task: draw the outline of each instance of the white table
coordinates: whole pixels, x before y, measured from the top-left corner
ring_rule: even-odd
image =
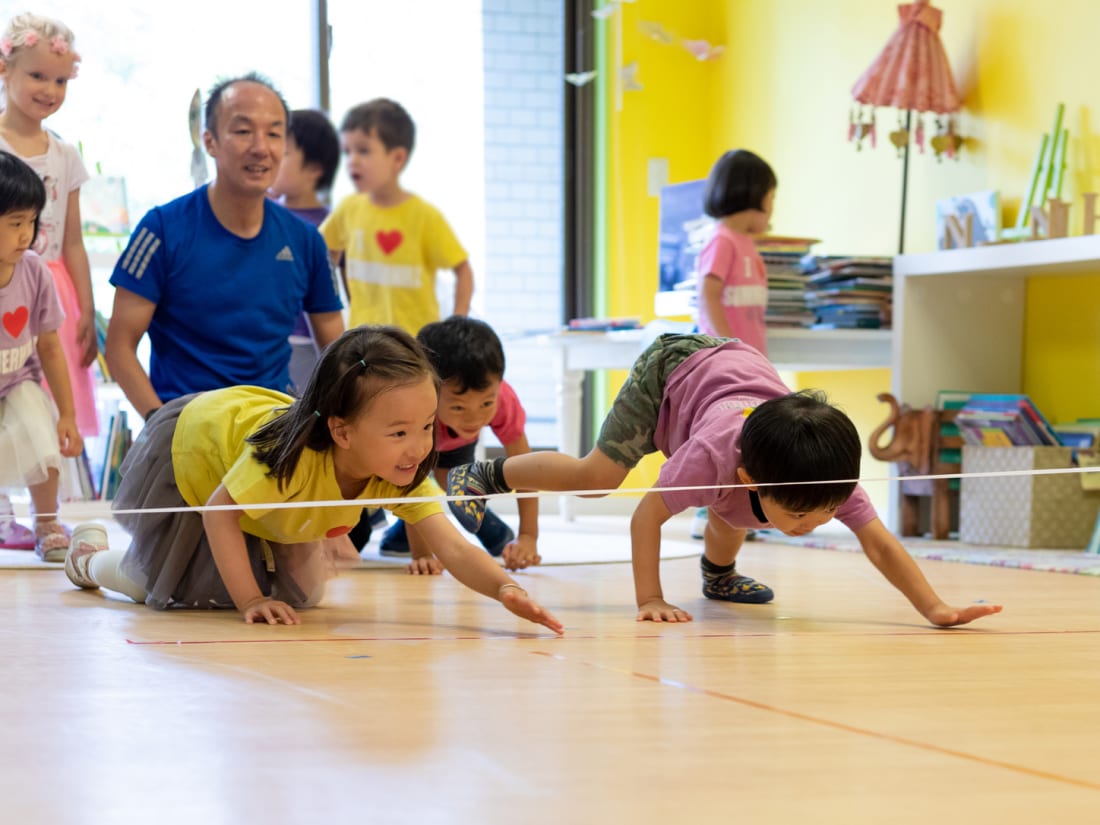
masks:
[[[642,350],[643,344],[652,341],[657,331],[639,329],[605,332],[581,332],[565,331],[538,336],[536,341],[553,349],[553,367],[558,378],[557,389],[558,447],[561,452],[575,456],[580,452],[582,386],[585,372],[598,369],[629,369]],[[771,359],[777,368],[790,371],[842,370],[890,367],[892,332],[888,330],[815,330],[776,328],[768,330],[768,346]],[[575,515],[571,496],[562,496],[559,512],[564,520],[571,521]],[[672,326],[659,331],[675,331]]]

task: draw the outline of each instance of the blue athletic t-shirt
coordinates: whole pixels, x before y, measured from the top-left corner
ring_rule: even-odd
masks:
[[[148,212],[136,228],[109,281],[157,304],[148,332],[151,345],[150,380],[162,402],[194,392],[248,384],[285,392],[289,389],[290,335],[300,314],[333,312],[342,309],[323,239],[318,231],[278,204],[266,200],[263,227],[257,236],[247,240],[230,232],[217,220],[209,203],[207,186]]]

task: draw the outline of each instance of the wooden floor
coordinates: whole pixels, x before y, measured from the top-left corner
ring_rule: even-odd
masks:
[[[739,566],[775,587],[777,600],[767,606],[732,606],[702,601],[694,559],[664,562],[666,595],[696,615],[691,625],[636,624],[628,564],[545,567],[522,579],[567,625],[565,639],[538,632],[447,578],[414,578],[389,570],[354,571],[334,581],[322,608],[305,613],[301,627],[244,626],[233,613],[161,613],[72,589],[58,571],[0,571],[0,651],[3,655],[0,791],[5,822],[42,823],[583,823],[1096,823],[1100,811],[1100,578],[931,562],[921,566],[949,602],[1001,601],[1006,612],[966,629],[930,629],[860,555],[752,543]]]

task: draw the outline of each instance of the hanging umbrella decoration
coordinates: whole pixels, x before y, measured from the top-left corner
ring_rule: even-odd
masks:
[[[898,128],[889,134],[890,142],[896,147],[903,163],[899,252],[903,252],[909,156],[911,140],[923,154],[925,147],[924,115],[933,114],[936,133],[929,141],[937,158],[956,158],[964,140],[956,131],[955,114],[960,108],[960,101],[939,32],[943,13],[930,5],[929,0],[916,0],[898,7],[899,25],[881,52],[852,88],[852,96],[859,105],[850,113],[848,138],[860,149],[865,139],[873,148],[876,144],[875,107],[894,107],[898,113]],[[917,122],[914,130],[912,121],[915,112]]]

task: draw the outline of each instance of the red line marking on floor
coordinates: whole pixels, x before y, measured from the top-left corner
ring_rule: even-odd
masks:
[[[551,638],[546,635],[502,634],[496,635],[433,636],[380,636],[358,637],[340,636],[332,637],[264,639],[190,640],[125,640],[127,644],[137,646],[163,646],[245,644],[327,643],[340,642],[473,641],[541,641]],[[949,633],[977,638],[1042,635],[1081,635],[1100,634],[1100,629],[1086,630],[990,631],[976,629],[972,632],[964,628],[929,628],[920,630],[874,633],[829,633],[829,637],[885,638],[928,635],[932,633]],[[818,633],[787,633],[761,632],[757,633],[711,633],[671,636],[667,633],[610,636],[566,634],[561,640],[618,640],[631,639],[640,640],[674,638],[679,639],[781,638],[793,638],[823,635]]]
[[[892,734],[881,732],[770,705],[757,701],[683,683],[650,674],[573,659],[557,654],[541,651],[532,651],[533,655],[538,655],[564,662],[579,664],[589,668],[617,673],[733,703],[821,726],[880,740],[954,757],[986,766],[997,767],[1036,778],[1045,779],[1092,790],[1100,791],[1100,784],[982,756]]]

